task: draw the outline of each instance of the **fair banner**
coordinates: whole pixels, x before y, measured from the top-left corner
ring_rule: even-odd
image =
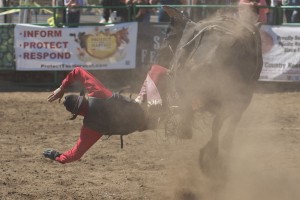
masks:
[[[137,52],[136,51],[137,58],[137,67],[141,68],[142,69],[148,69],[150,65],[155,64],[155,63],[157,56],[158,51],[162,44],[164,39],[167,27],[168,26],[164,24],[154,23],[145,23],[147,24],[140,23],[138,27],[138,31]]]
[[[81,66],[89,70],[124,69],[131,69],[136,67],[137,26],[137,22],[131,22],[105,26],[85,26],[74,28],[57,28],[38,26],[26,24],[17,24],[14,31],[15,39],[16,70],[23,71],[55,71],[70,70],[77,66]]]
[[[263,26],[261,30],[263,57],[264,65],[260,77],[259,81],[300,81],[300,30],[298,27],[280,26]]]

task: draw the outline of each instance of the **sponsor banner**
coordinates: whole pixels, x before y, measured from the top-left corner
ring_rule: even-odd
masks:
[[[296,27],[278,26],[263,26],[261,30],[263,56],[264,64],[259,81],[300,81],[300,29]],[[149,25],[139,24],[138,30],[137,67],[142,68],[147,68],[154,63],[157,55],[157,51],[162,43],[167,26],[166,24],[147,24]]]
[[[263,26],[261,30],[262,45],[264,65],[260,77],[260,81],[300,81],[300,30],[298,27],[278,26]]]
[[[124,69],[130,69],[135,68],[137,35],[137,22],[125,23],[106,26],[86,26],[75,28],[58,28],[44,27],[25,24],[20,24],[16,25],[14,33],[15,37],[16,69],[22,71],[50,71],[70,70],[77,66],[81,66],[89,70]]]
[[[155,23],[157,24],[146,23],[148,24],[139,23],[138,27],[138,31],[137,52],[136,51],[137,58],[137,67],[140,68],[146,68],[146,69],[150,66],[155,63],[158,51],[158,50],[164,39],[167,26],[166,24],[161,24]]]

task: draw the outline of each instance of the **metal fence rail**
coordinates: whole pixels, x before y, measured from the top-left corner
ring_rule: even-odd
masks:
[[[65,9],[65,6],[43,6],[36,5],[32,6],[26,6],[4,7],[0,7],[0,23],[20,23],[20,11],[29,11],[31,18],[27,23],[39,25],[49,25],[47,21],[50,17],[55,17],[55,14],[58,9]],[[98,25],[103,8],[113,8],[126,9],[128,13],[128,21],[133,21],[136,19],[134,17],[138,9],[142,8],[155,9],[159,9],[162,5],[147,5],[117,6],[119,7],[113,6],[108,7],[100,6],[81,6],[77,8],[81,9],[81,16],[80,25]],[[170,5],[173,7],[180,9],[190,10],[195,9],[203,14],[203,17],[207,17],[210,10],[222,9],[231,10],[235,10],[239,7],[236,5]],[[283,6],[279,7],[261,6],[257,6],[258,9],[266,8],[270,9],[270,15],[271,13],[273,18],[270,24],[273,25],[287,25],[283,12],[288,9],[300,9],[300,6]],[[158,22],[156,13],[154,12],[151,17],[151,22],[153,23]],[[288,25],[300,25],[299,23],[289,23]]]

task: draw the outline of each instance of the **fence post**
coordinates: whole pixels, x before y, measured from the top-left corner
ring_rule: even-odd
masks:
[[[65,13],[65,8],[57,8],[53,10],[53,15],[54,23],[56,27],[62,27],[64,23]],[[55,6],[63,7],[64,5],[64,0],[55,0]]]
[[[271,1],[270,10],[268,14],[268,24],[271,25],[279,25],[283,23],[283,12],[281,6],[279,4],[275,4],[275,2],[273,1]]]
[[[19,13],[19,23],[31,23],[31,13],[30,11],[32,10],[25,8],[27,9],[21,9]],[[20,0],[20,6],[31,6],[32,4],[32,0]]]

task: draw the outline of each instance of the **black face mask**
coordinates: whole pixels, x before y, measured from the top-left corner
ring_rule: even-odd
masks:
[[[77,111],[76,107],[77,108],[79,96],[77,95],[69,95],[65,96],[65,99],[63,103],[67,111],[71,112],[72,114],[76,114],[76,109]]]
[[[64,99],[63,105],[65,106],[66,110],[72,113],[70,120],[72,120],[76,118],[81,106],[82,106],[84,101],[85,101],[85,91],[86,90],[82,89],[79,96],[77,95],[69,95],[65,96],[65,101]]]
[[[68,95],[64,97],[66,98],[65,99],[63,103],[67,111],[71,112],[72,113],[72,117],[69,119],[71,120],[75,119],[77,116],[79,110],[83,102],[84,96],[72,95]]]

